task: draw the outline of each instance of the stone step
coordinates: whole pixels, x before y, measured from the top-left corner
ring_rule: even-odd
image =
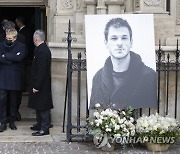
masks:
[[[64,138],[65,140],[65,135],[66,134],[62,133],[62,127],[60,126],[53,126],[53,128],[50,128],[50,135],[41,136],[39,137],[33,136],[31,135],[33,131],[29,129],[31,128],[30,127],[36,122],[33,120],[23,120],[15,122],[16,126],[17,126],[17,130],[11,130],[8,125],[8,127],[6,131],[0,133],[0,143],[5,142],[52,142],[56,140],[58,140]]]

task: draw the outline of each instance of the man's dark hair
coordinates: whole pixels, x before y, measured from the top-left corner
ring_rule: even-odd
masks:
[[[7,21],[6,23],[5,21],[4,27],[5,31],[7,29],[11,29],[15,28],[15,23],[11,21]]]
[[[22,16],[18,16],[16,19],[23,24],[25,24],[25,20]]]
[[[5,24],[8,20],[6,19],[3,19],[2,24],[3,28]]]
[[[118,28],[123,27],[127,27],[129,31],[130,35],[130,41],[132,38],[132,30],[128,22],[125,20],[121,18],[114,18],[110,20],[106,25],[104,32],[105,40],[107,41],[108,40],[109,28],[111,27]]]

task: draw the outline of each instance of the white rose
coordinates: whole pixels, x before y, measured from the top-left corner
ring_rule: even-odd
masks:
[[[126,114],[123,110],[122,113],[123,115],[127,115]]]
[[[98,125],[102,124],[102,120],[101,119],[97,119],[95,120],[96,126],[100,126]]]
[[[106,125],[104,126],[107,128],[110,126]]]
[[[134,122],[134,118],[130,117],[130,122],[133,123]]]
[[[129,130],[126,134],[126,136],[129,136],[130,135]]]
[[[111,132],[111,128],[106,128],[105,132],[106,131],[107,132]]]
[[[123,124],[119,126],[122,128],[124,128],[127,127]]]
[[[120,134],[115,134],[114,137],[117,138],[121,136]]]
[[[120,126],[119,125],[115,125],[115,130],[119,130],[120,128]]]
[[[99,117],[99,113],[96,111],[93,113],[94,117],[98,117],[97,118]]]
[[[113,119],[111,119],[112,124],[115,124],[115,120]]]
[[[148,123],[149,122],[145,121],[144,122],[143,121],[141,125],[146,128],[148,127]]]
[[[100,124],[98,123],[96,123],[97,128]]]
[[[98,119],[98,123],[101,124],[102,124],[102,119]]]
[[[99,108],[101,105],[98,103],[96,103],[95,106],[95,108]]]

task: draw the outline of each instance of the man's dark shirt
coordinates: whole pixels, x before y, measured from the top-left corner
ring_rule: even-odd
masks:
[[[95,104],[97,103],[101,104],[102,108],[106,108],[123,109],[131,106],[133,108],[143,108],[156,107],[157,105],[156,81],[156,72],[152,69],[148,67],[142,62],[140,57],[139,55],[134,53],[135,52],[130,52],[130,56],[131,58],[128,70],[126,72],[118,73],[113,71],[113,68],[110,56],[106,61],[104,67],[98,71],[95,75],[93,79],[92,90],[90,102],[90,108],[94,108]],[[120,81],[116,80],[120,79]]]

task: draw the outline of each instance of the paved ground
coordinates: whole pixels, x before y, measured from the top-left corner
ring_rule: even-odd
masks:
[[[18,130],[10,130],[8,127],[8,130],[2,133],[0,133],[0,154],[87,154],[85,153],[94,154],[105,154],[108,152],[104,152],[99,149],[95,148],[92,142],[67,142],[66,139],[66,135],[62,132],[62,128],[58,126],[54,126],[54,127],[50,129],[50,135],[48,135],[40,137],[35,137],[31,136],[32,131],[28,128],[34,123],[32,122],[27,122],[23,121],[25,122],[16,122],[16,124],[18,128]],[[113,154],[150,154],[154,152],[147,151],[145,147],[136,145],[135,147],[130,146],[123,149],[119,146],[117,146],[114,152],[110,152]],[[165,152],[162,153],[164,154],[179,154],[180,152],[180,142],[178,142],[174,145],[170,146],[169,150]],[[155,153],[159,154],[162,152],[157,152]]]

